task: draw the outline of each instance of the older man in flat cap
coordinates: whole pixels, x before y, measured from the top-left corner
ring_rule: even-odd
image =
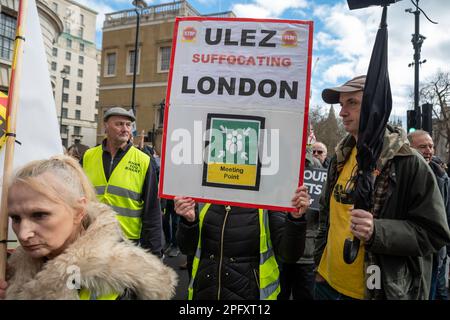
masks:
[[[104,124],[106,136],[101,145],[88,150],[80,161],[87,175],[95,187],[100,201],[111,206],[117,213],[117,218],[124,234],[128,238],[158,256],[162,256],[161,231],[161,213],[158,196],[156,168],[153,167],[149,156],[133,146],[130,140],[131,136],[132,123],[136,120],[132,110],[128,111],[120,107],[112,107],[105,112],[104,119]]]
[[[320,200],[319,229],[315,244],[315,259],[317,267],[315,299],[428,299],[430,290],[432,263],[432,254],[450,242],[450,233],[446,220],[444,205],[435,179],[428,165],[419,154],[408,145],[404,131],[400,128],[394,128],[388,125],[385,132],[383,147],[376,169],[373,173],[375,177],[374,205],[370,212],[353,208],[353,195],[355,177],[358,170],[356,158],[356,144],[358,137],[361,106],[366,76],[358,76],[338,87],[326,89],[322,92],[322,97],[325,102],[331,104],[340,104],[341,109],[339,113],[348,134],[338,145],[328,170],[328,179]],[[343,250],[345,239],[355,236],[362,241],[355,261],[351,264],[344,263]]]

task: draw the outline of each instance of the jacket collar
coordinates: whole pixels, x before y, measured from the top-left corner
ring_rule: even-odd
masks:
[[[401,128],[388,125],[387,124],[384,136],[382,151],[377,162],[377,170],[381,171],[388,161],[398,156],[411,156],[413,152],[407,141],[406,132]],[[347,160],[351,153],[351,151],[356,144],[356,141],[353,136],[347,135],[338,145],[336,148],[336,155],[338,168],[341,168]]]

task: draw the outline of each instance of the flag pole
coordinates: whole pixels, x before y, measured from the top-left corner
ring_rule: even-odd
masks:
[[[14,151],[16,136],[15,138],[16,128],[16,112],[18,107],[19,95],[18,86],[22,72],[22,57],[25,38],[24,37],[25,21],[24,17],[27,10],[28,0],[20,0],[19,7],[13,60],[11,73],[8,103],[6,112],[7,126],[5,148],[5,155],[3,177],[0,212],[0,280],[6,280],[7,247],[8,233],[8,212],[7,207],[8,187],[11,177],[13,169]]]

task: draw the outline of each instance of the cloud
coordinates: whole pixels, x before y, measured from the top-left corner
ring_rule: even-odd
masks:
[[[255,0],[248,4],[237,3],[232,6],[232,11],[239,17],[262,18],[275,18],[279,17],[288,9],[303,9],[308,7],[308,4],[306,0],[279,0],[275,1],[261,0]]]
[[[323,104],[320,96],[321,90],[317,88],[318,84],[333,86],[340,84],[355,75],[366,73],[378,26],[381,16],[381,8],[376,7],[350,11],[344,1],[335,5],[322,5],[313,7],[313,18],[320,27],[314,37],[314,55],[320,56],[320,61],[313,75],[313,89],[312,105]],[[413,47],[411,41],[411,36],[414,31],[414,15],[405,12],[412,4],[407,1],[401,1],[389,7],[388,12],[389,52],[389,69],[394,106],[392,115],[402,116],[406,114],[406,110],[412,107],[411,93],[414,85],[414,68],[408,68],[408,63],[413,61]],[[440,21],[437,26],[427,21],[423,14],[420,15],[420,31],[426,38],[423,44],[421,55],[421,59],[427,59],[426,63],[421,65],[420,74],[421,83],[437,72],[439,68],[450,71],[450,63],[448,59],[448,53],[450,49],[450,33],[442,31],[450,29],[450,2],[444,2],[437,0],[429,0],[420,3],[421,7],[431,18]],[[322,60],[322,54],[328,58]]]

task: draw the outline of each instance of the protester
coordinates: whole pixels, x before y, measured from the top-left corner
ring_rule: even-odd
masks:
[[[341,104],[340,116],[348,134],[339,144],[329,166],[328,177],[320,202],[319,230],[316,240],[315,258],[318,268],[315,293],[317,299],[428,299],[431,280],[432,254],[450,242],[450,232],[446,221],[444,204],[434,177],[428,165],[408,144],[403,129],[387,126],[381,154],[375,172],[374,208],[370,212],[360,209],[353,209],[352,195],[354,178],[357,171],[356,150],[356,141],[358,137],[360,110],[366,76],[359,76],[336,88],[325,89],[322,93],[323,100],[328,104]],[[346,264],[343,259],[343,247],[345,239],[354,236],[361,240],[358,256],[352,264]]]
[[[324,168],[328,168],[329,164],[329,159],[327,156],[327,148],[324,143],[320,142],[315,142],[312,149],[313,156],[319,160]]]
[[[408,134],[408,139],[412,147],[418,151],[424,158],[434,173],[446,209],[447,223],[450,221],[450,198],[449,194],[450,190],[450,185],[449,178],[445,170],[445,164],[436,157],[434,157],[434,145],[433,140],[429,133],[423,130],[417,130]],[[446,289],[445,280],[447,260],[447,249],[444,245],[439,251],[433,255],[433,261],[432,278],[430,294],[430,299],[436,299],[439,291],[439,299],[448,300],[448,294]]]
[[[178,244],[183,254],[194,255],[191,280],[189,286],[188,298],[196,300],[227,300],[234,299],[257,300],[276,299],[280,290],[278,265],[275,257],[280,258],[287,262],[295,262],[303,254],[305,238],[306,222],[303,216],[309,206],[309,198],[306,187],[302,186],[296,190],[292,203],[298,210],[290,213],[274,212],[266,212],[262,210],[224,205],[205,204],[199,205],[200,213],[196,212],[194,199],[183,197],[175,197],[175,211],[181,216],[177,236]]]
[[[104,119],[106,137],[100,146],[89,149],[85,154],[81,163],[86,173],[96,190],[100,201],[111,206],[117,213],[117,218],[126,237],[134,241],[144,248],[157,255],[162,256],[161,230],[161,211],[158,196],[156,168],[151,165],[150,157],[134,147],[130,141],[132,124],[135,120],[134,113],[119,107],[113,107],[105,112]]]
[[[8,213],[12,221],[12,227],[21,245],[14,252],[8,260],[7,281],[0,281],[0,298],[13,299],[76,299],[91,300],[140,299],[170,299],[174,294],[177,277],[175,272],[160,261],[157,257],[134,245],[123,237],[115,217],[115,213],[107,206],[98,202],[94,190],[76,160],[66,156],[57,156],[47,160],[33,161],[21,169],[13,178],[8,191]]]
[[[314,254],[314,240],[317,233],[318,225],[318,212],[309,208],[306,212],[305,216],[307,221],[307,227],[304,253],[296,263],[288,263],[279,261],[280,267],[280,281],[281,291],[278,296],[278,300],[289,300],[291,297],[295,300],[312,300],[314,297],[315,268],[313,252]],[[313,156],[310,148],[307,148],[305,160],[305,166],[307,169],[320,168],[323,166],[318,159]]]

